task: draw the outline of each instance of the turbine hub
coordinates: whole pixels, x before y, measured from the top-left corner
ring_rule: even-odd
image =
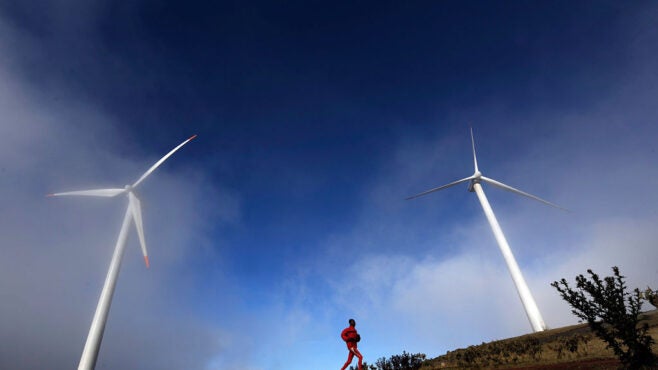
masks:
[[[480,171],[476,171],[473,176],[473,177],[469,182],[468,191],[470,192],[474,192],[474,185],[481,182],[481,177],[482,175]]]

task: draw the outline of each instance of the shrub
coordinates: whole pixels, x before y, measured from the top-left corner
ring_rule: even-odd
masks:
[[[400,355],[392,355],[389,359],[381,358],[376,362],[378,369],[383,370],[418,370],[421,366],[426,357],[425,354],[412,354],[404,352]]]
[[[658,291],[653,291],[650,287],[646,287],[648,288],[642,293],[642,297],[651,303],[653,306],[658,308]]]
[[[605,277],[602,281],[592,270],[587,270],[589,279],[581,274],[576,277],[576,289],[572,289],[565,279],[551,284],[572,307],[572,313],[582,321],[586,321],[594,333],[606,343],[607,347],[612,349],[623,365],[629,368],[635,369],[656,364],[656,359],[651,350],[653,339],[647,334],[648,324],[639,325],[639,315],[642,304],[642,295],[637,287],[631,294],[627,292],[624,277],[620,275],[618,267],[613,267],[614,276]]]
[[[376,361],[375,365],[368,365],[364,360],[363,365],[363,370],[419,370],[426,358],[426,355],[421,353],[415,354],[406,353],[406,350],[400,355],[394,355],[387,359],[383,357]],[[350,366],[348,370],[357,370],[357,366]]]

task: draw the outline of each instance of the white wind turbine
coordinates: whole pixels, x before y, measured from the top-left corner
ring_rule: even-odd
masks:
[[[533,199],[554,207],[565,210],[563,208],[533,195],[529,194],[482,175],[478,168],[472,127],[470,131],[471,135],[475,171],[474,174],[466,178],[438,187],[434,188],[407,198],[407,200],[415,198],[450,187],[465,182],[469,182],[468,191],[476,193],[501,251],[525,309],[527,315],[532,327],[535,332],[546,330],[546,326],[534,299],[527,285],[519,267],[513,255],[510,247],[497,220],[481,186],[481,182],[485,182],[505,190]]]
[[[89,196],[112,197],[122,194],[126,194],[129,202],[110,265],[99,300],[91,325],[84,349],[77,369],[93,369],[95,366],[110,306],[118,275],[130,223],[134,220],[146,266],[148,269],[149,263],[144,236],[140,202],[133,191],[141,183],[159,166],[169,157],[184,145],[196,137],[198,135],[193,135],[173,149],[158,161],[150,168],[132,185],[127,185],[123,188],[100,189],[64,192],[51,194],[47,196],[67,196],[72,195]]]

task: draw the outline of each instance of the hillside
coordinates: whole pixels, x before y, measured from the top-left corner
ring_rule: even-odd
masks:
[[[611,350],[606,349],[604,342],[597,338],[590,330],[586,324],[579,324],[521,336],[513,338],[485,343],[451,351],[442,356],[428,360],[423,365],[422,370],[484,368],[511,369],[596,369],[601,370],[616,369],[619,363]],[[642,319],[648,321],[650,328],[649,334],[658,342],[658,310],[644,312]],[[654,353],[658,354],[658,348],[654,346]]]

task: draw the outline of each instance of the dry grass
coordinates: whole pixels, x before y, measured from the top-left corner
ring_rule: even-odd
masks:
[[[425,362],[422,370],[449,369],[479,369],[486,368],[509,369],[523,369],[527,370],[544,368],[555,369],[618,369],[619,363],[611,350],[607,349],[605,343],[594,335],[586,324],[575,325],[483,344],[448,352],[447,354]],[[643,314],[642,318],[650,325],[649,333],[658,343],[658,309]],[[654,353],[658,354],[658,348],[654,346]]]

